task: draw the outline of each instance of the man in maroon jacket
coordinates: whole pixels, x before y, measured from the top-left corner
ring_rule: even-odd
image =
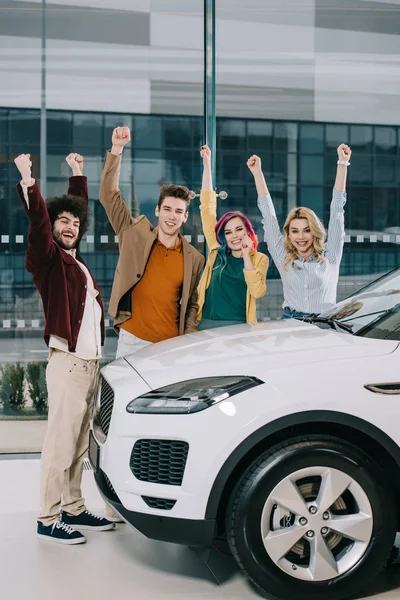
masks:
[[[86,510],[81,488],[84,456],[88,446],[89,427],[101,348],[104,343],[104,318],[103,305],[96,282],[77,251],[79,243],[88,226],[88,202],[87,179],[82,176],[83,160],[79,154],[70,154],[66,159],[74,174],[69,181],[68,195],[51,199],[45,204],[35,180],[31,178],[30,154],[18,156],[14,161],[23,179],[17,189],[30,223],[25,264],[42,299],[45,316],[44,339],[50,350],[46,374],[49,408],[48,425],[41,456],[41,511],[37,525],[37,536],[43,539],[66,544],[77,544],[87,541],[79,530],[88,529],[102,531],[115,528],[115,524]]]

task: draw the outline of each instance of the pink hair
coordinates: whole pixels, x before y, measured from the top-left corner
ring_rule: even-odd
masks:
[[[215,226],[216,237],[218,242],[225,251],[226,249],[226,241],[224,233],[224,229],[227,223],[232,219],[238,216],[242,221],[247,230],[248,235],[253,243],[253,250],[256,250],[258,245],[258,240],[257,236],[254,231],[253,227],[250,221],[242,212],[238,211],[230,211],[221,216],[217,222]]]

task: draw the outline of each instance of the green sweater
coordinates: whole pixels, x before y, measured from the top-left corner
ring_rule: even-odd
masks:
[[[221,258],[217,256],[211,278],[210,284],[207,289],[206,294],[202,317],[204,319],[246,322],[246,302],[247,286],[244,276],[244,262],[243,258],[234,258],[231,253],[226,253],[227,262],[224,268],[221,262]]]

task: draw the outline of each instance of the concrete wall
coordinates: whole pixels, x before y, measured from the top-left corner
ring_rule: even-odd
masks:
[[[400,117],[400,0],[270,0],[217,0],[217,115],[340,122],[398,124]],[[48,108],[136,113],[201,114],[203,106],[203,0],[116,0],[111,4],[105,0],[53,0],[46,4],[47,41],[46,58],[46,99]],[[0,0],[0,106],[39,107],[41,98],[41,0]]]

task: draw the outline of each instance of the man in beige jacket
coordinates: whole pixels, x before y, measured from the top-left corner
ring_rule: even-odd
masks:
[[[101,179],[100,200],[106,211],[109,220],[119,240],[120,255],[115,274],[108,312],[114,317],[114,324],[119,333],[117,357],[131,353],[143,346],[197,330],[195,321],[197,312],[197,288],[205,258],[178,233],[182,225],[187,221],[190,198],[188,189],[178,185],[165,185],[161,187],[159,200],[155,212],[159,224],[155,229],[145,216],[133,217],[120,195],[119,182],[122,152],[124,147],[130,140],[130,130],[126,127],[118,127],[113,130],[111,151],[107,152]]]

